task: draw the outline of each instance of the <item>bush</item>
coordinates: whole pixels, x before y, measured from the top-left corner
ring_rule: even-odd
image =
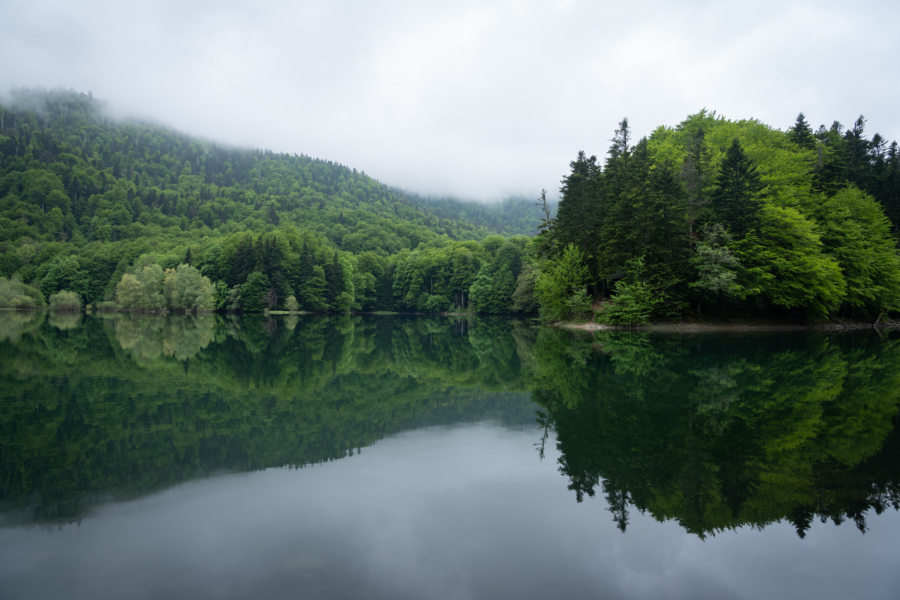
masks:
[[[615,294],[612,300],[598,317],[601,322],[612,324],[634,325],[647,323],[654,309],[662,300],[662,296],[641,278],[644,273],[643,257],[627,262],[628,276],[615,284]]]
[[[52,311],[62,311],[75,312],[81,310],[81,300],[79,295],[74,292],[63,290],[51,295],[49,299],[49,306]]]
[[[36,288],[26,284],[16,278],[8,279],[5,277],[0,277],[0,307],[7,308],[29,309],[38,308],[45,306],[45,300],[43,294]]]

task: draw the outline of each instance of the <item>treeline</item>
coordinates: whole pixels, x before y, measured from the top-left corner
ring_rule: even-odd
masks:
[[[822,319],[839,317],[873,319],[900,308],[900,263],[896,243],[900,214],[900,154],[896,141],[888,146],[878,134],[867,140],[862,116],[847,131],[838,123],[812,131],[802,114],[788,131],[778,131],[756,121],[729,121],[705,111],[692,116],[674,128],[663,127],[633,145],[627,119],[619,124],[604,162],[580,152],[563,180],[558,213],[543,238],[538,291],[544,313],[554,319],[596,311],[601,321],[630,322],[689,314],[712,316],[765,316]]]

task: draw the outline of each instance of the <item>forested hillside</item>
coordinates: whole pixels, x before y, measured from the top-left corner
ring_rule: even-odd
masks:
[[[230,148],[192,138],[159,126],[131,121],[119,122],[106,117],[101,105],[88,96],[69,92],[15,92],[10,106],[0,107],[0,147],[3,159],[0,197],[4,197],[0,235],[3,241],[24,237],[62,241],[115,241],[186,232],[203,235],[249,230],[258,231],[285,223],[301,226],[322,235],[341,249],[355,252],[373,250],[391,252],[445,235],[457,240],[482,237],[488,232],[453,216],[440,218],[416,205],[409,197],[394,191],[362,173],[334,163],[303,156]]]
[[[533,198],[508,198],[503,201],[489,204],[473,201],[462,201],[452,198],[437,198],[412,196],[414,200],[436,216],[449,219],[464,219],[503,235],[534,235],[546,217],[542,205]],[[556,202],[548,201],[547,208],[552,215],[556,210]]]
[[[112,120],[91,96],[72,92],[19,91],[0,110],[0,273],[34,285],[47,297],[61,290],[72,290],[88,303],[117,301],[116,288],[128,271],[140,285],[130,281],[124,296],[140,299],[127,307],[148,310],[168,308],[213,308],[251,311],[282,306],[291,295],[299,308],[314,310],[385,309],[446,310],[452,307],[468,308],[468,289],[481,265],[499,245],[474,243],[503,228],[489,222],[488,211],[469,210],[455,215],[450,201],[431,211],[422,200],[395,190],[359,172],[337,164],[304,156],[223,147],[146,123]],[[181,288],[205,275],[216,294],[211,303],[194,304],[162,297],[166,269],[174,269],[180,264],[196,267],[196,272],[184,270]],[[418,267],[448,271],[452,254],[463,272],[413,273],[416,279],[394,290],[393,272],[399,267],[406,274]],[[0,301],[13,297],[6,305],[29,306],[31,295],[17,293],[18,284],[0,286]],[[521,212],[536,214],[533,201],[519,203]],[[459,293],[450,293],[444,280],[452,276]],[[516,213],[514,203],[506,205],[505,213]],[[519,229],[529,229],[520,218]],[[533,232],[539,220],[533,216]]]

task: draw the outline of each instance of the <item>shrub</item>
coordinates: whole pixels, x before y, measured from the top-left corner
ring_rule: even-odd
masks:
[[[612,324],[633,325],[647,323],[654,309],[662,300],[661,295],[650,285],[641,279],[644,273],[643,257],[631,260],[627,263],[628,277],[616,283],[612,302],[608,304],[597,319],[603,322]]]
[[[0,307],[7,308],[29,309],[33,308],[37,308],[45,306],[45,300],[43,294],[36,288],[26,284],[16,278],[8,279],[5,277],[0,277]]]
[[[81,310],[81,301],[80,297],[77,293],[65,290],[62,290],[50,296],[49,301],[49,306],[52,311],[64,311],[75,312]]]

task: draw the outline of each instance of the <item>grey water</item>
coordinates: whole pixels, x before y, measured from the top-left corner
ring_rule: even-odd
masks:
[[[497,597],[712,598],[895,598],[900,590],[900,512],[900,336],[875,332],[667,335],[633,332],[569,333],[518,320],[384,317],[57,316],[38,313],[4,313],[0,323],[0,598],[493,598]]]

